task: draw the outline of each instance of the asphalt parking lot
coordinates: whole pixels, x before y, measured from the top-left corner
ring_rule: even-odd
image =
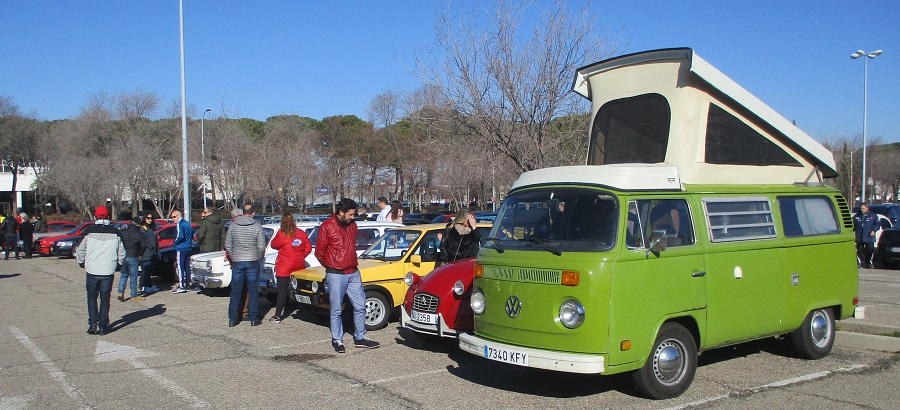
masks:
[[[0,344],[0,408],[332,408],[413,409],[512,408],[785,408],[792,407],[897,409],[897,354],[861,347],[837,346],[829,357],[815,361],[797,360],[782,341],[770,339],[704,352],[693,386],[680,398],[654,402],[637,396],[627,375],[591,376],[538,371],[487,361],[460,351],[453,341],[429,345],[393,322],[385,329],[368,334],[383,345],[375,350],[353,349],[340,356],[331,350],[327,320],[297,309],[281,325],[266,321],[256,328],[245,321],[232,329],[227,326],[227,297],[224,293],[176,294],[164,290],[141,301],[111,302],[111,333],[104,336],[87,335],[84,274],[72,259],[42,258],[0,262]],[[867,306],[867,324],[890,326],[897,318],[900,275],[897,271],[861,271],[861,303]],[[271,317],[273,307],[261,297],[261,311]]]

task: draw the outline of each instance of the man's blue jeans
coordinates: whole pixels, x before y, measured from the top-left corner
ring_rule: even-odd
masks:
[[[125,257],[121,269],[121,274],[118,287],[118,293],[123,294],[126,287],[126,279],[131,289],[130,297],[135,297],[138,295],[137,280],[139,272],[138,269],[140,262],[138,257]]]
[[[238,310],[240,304],[241,294],[245,286],[247,286],[248,294],[248,316],[251,322],[258,321],[258,286],[260,265],[260,261],[247,261],[237,262],[232,262],[232,271],[231,292],[228,313],[229,322],[234,323],[238,322],[240,318]]]
[[[362,285],[360,272],[358,270],[351,274],[333,273],[326,273],[326,280],[329,284],[330,324],[332,336],[332,340],[342,341],[344,332],[341,313],[343,300],[345,295],[349,298],[353,311],[354,330],[353,337],[357,340],[365,338],[366,331],[365,326],[365,317],[366,313],[365,302],[366,297]]]
[[[108,275],[94,275],[86,272],[86,281],[87,303],[89,319],[89,327],[99,327],[99,329],[105,329],[109,324],[109,315],[110,297],[114,278],[114,274]],[[100,302],[98,311],[98,296]]]

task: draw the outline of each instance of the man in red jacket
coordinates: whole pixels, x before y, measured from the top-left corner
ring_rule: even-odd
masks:
[[[315,251],[315,256],[326,270],[326,280],[329,284],[330,322],[332,337],[332,346],[337,353],[346,353],[343,341],[343,326],[341,314],[341,307],[345,294],[349,299],[353,309],[354,327],[354,343],[356,348],[378,348],[379,343],[366,338],[365,319],[365,295],[358,266],[356,251],[357,226],[354,220],[357,207],[356,202],[348,198],[344,198],[336,204],[336,213],[320,225]]]

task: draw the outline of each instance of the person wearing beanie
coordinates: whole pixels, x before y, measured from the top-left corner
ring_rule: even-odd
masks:
[[[129,300],[134,301],[143,300],[144,298],[138,295],[137,280],[139,272],[140,258],[146,249],[146,242],[145,237],[140,227],[141,220],[138,216],[133,222],[121,228],[119,232],[126,254],[124,261],[122,265],[117,297],[120,302],[125,300],[124,293],[126,287],[126,283],[130,285],[131,292]]]
[[[106,207],[100,206],[95,209],[94,214],[96,218],[95,224],[84,228],[84,237],[76,252],[76,258],[78,262],[86,271],[86,286],[89,328],[86,333],[91,334],[103,335],[107,333],[109,322],[109,305],[115,271],[123,263],[126,253],[118,229],[110,225],[109,213]]]

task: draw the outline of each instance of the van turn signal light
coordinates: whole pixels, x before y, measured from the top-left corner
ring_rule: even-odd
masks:
[[[579,284],[580,276],[579,271],[574,271],[564,270],[562,273],[561,284],[567,286],[576,286]],[[477,273],[476,276],[477,278]]]
[[[620,342],[620,350],[622,351],[626,351],[631,349],[631,341],[629,340],[622,340],[624,341]]]
[[[484,273],[484,269],[483,265],[475,263],[474,268],[474,277],[477,278],[483,278]]]

